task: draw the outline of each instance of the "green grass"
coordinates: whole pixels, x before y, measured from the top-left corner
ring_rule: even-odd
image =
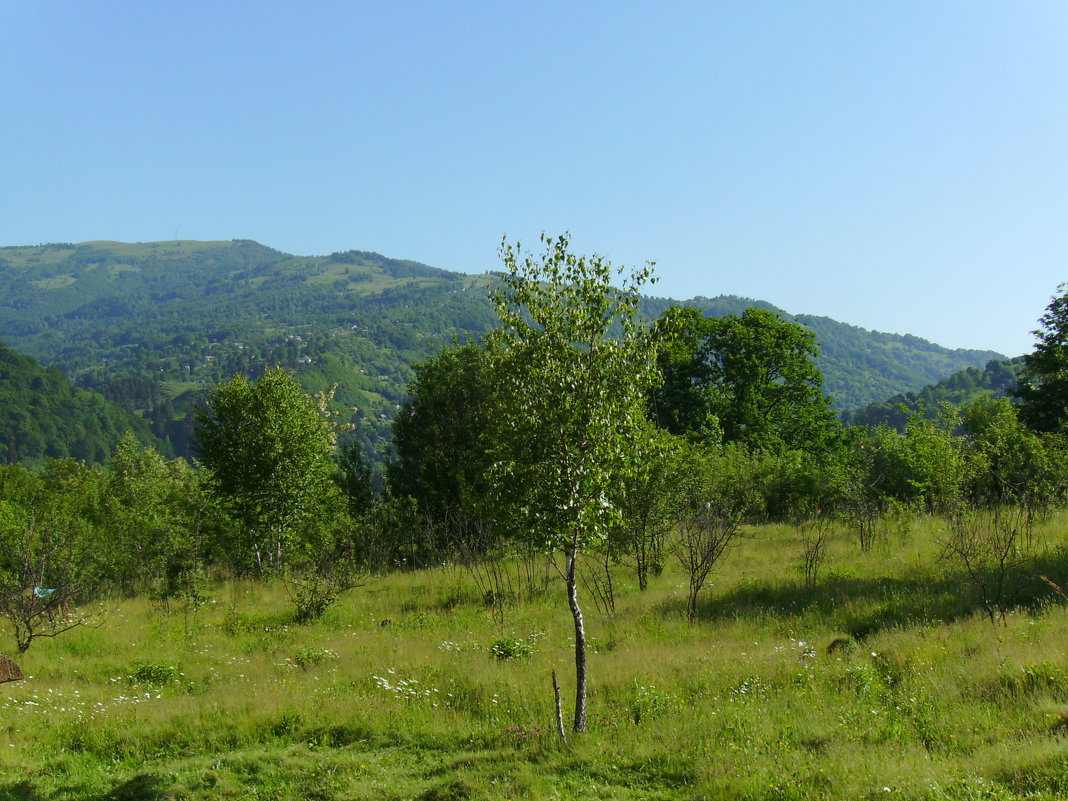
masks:
[[[642,594],[621,568],[616,613],[605,617],[585,595],[591,643],[590,731],[562,747],[554,732],[550,671],[556,669],[569,704],[572,666],[571,623],[561,588],[506,608],[504,624],[495,624],[472,580],[458,567],[390,575],[346,596],[318,625],[295,627],[281,586],[246,583],[218,584],[213,602],[193,617],[136,599],[116,603],[103,626],[36,643],[21,661],[29,679],[0,686],[0,798],[39,801],[59,799],[692,799],[1054,799],[1068,796],[1068,611],[1040,589],[998,628],[981,615],[966,581],[939,557],[937,520],[900,526],[865,555],[840,531],[817,586],[807,589],[797,568],[801,547],[798,533],[782,525],[750,529],[713,578],[695,627],[685,623],[685,579],[673,565]],[[519,658],[498,659],[490,649],[503,641],[534,646]],[[1068,560],[1048,559],[1039,569],[1064,585]],[[1052,546],[1063,542],[1066,516],[1050,522],[1042,534]]]
[[[32,285],[39,289],[45,290],[54,289],[60,289],[75,283],[77,279],[72,275],[68,274],[64,274],[50,278],[31,281]]]
[[[174,400],[190,390],[197,391],[203,391],[205,386],[201,383],[193,382],[169,381],[165,381],[160,384],[165,397]]]

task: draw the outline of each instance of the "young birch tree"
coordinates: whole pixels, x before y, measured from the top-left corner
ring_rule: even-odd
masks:
[[[507,272],[493,298],[501,323],[488,342],[500,376],[495,418],[494,474],[499,519],[522,536],[533,537],[544,549],[564,555],[563,575],[575,633],[576,697],[573,730],[585,731],[587,674],[586,636],[576,577],[577,558],[584,549],[601,546],[619,522],[620,513],[612,501],[616,486],[635,468],[645,413],[644,392],[655,380],[655,350],[650,331],[637,320],[640,287],[651,280],[651,264],[625,275],[600,256],[578,256],[569,251],[570,238],[567,234],[554,238],[541,235],[545,250],[538,256],[522,253],[521,245],[503,241],[500,254]],[[621,287],[614,288],[611,281],[618,276]]]

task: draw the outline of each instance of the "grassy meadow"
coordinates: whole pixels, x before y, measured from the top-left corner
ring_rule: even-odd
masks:
[[[21,801],[72,799],[428,799],[1045,799],[1068,798],[1068,608],[1037,575],[1068,585],[1067,514],[1041,525],[1037,534],[1051,556],[1038,563],[1020,606],[999,626],[987,619],[965,574],[940,556],[941,523],[931,518],[897,523],[867,554],[842,530],[833,533],[826,562],[811,588],[800,569],[801,533],[787,526],[747,527],[703,594],[698,625],[685,621],[686,578],[674,563],[641,594],[626,567],[616,569],[616,613],[599,612],[589,591],[583,593],[591,642],[590,730],[563,745],[555,733],[551,670],[558,671],[568,711],[573,679],[572,626],[560,581],[545,593],[507,606],[502,624],[486,608],[472,576],[455,566],[384,576],[346,595],[319,624],[295,626],[282,584],[219,583],[197,613],[136,598],[111,602],[100,625],[37,642],[20,660],[28,679],[0,686],[0,798]],[[6,630],[0,647],[12,656],[12,639]]]

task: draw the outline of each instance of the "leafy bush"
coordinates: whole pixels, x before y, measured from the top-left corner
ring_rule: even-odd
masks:
[[[526,639],[514,638],[502,638],[495,641],[490,647],[490,653],[499,660],[507,660],[530,656],[535,650],[535,634]]]
[[[162,685],[178,680],[180,673],[178,667],[161,663],[137,662],[129,675],[129,680],[134,684]]]
[[[677,697],[652,685],[641,685],[636,687],[635,693],[631,702],[631,715],[635,724],[658,717],[666,712],[679,707],[681,703]]]
[[[321,664],[329,659],[336,659],[338,654],[328,649],[318,648],[307,646],[299,649],[294,655],[292,659],[293,664],[303,669],[306,669],[311,666]]]

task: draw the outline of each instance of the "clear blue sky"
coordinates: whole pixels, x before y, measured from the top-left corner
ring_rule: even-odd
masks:
[[[868,328],[922,336],[947,346],[995,349],[1013,356],[1031,350],[1037,320],[1068,268],[1068,3],[965,0],[774,2],[389,2],[144,2],[0,0],[0,159],[0,245],[56,241],[250,238],[299,255],[360,248],[474,273],[494,268],[501,234],[533,242],[539,232],[573,231],[575,247],[628,265],[656,260],[660,294],[679,298],[730,293],[768,300],[791,312],[821,314]]]

